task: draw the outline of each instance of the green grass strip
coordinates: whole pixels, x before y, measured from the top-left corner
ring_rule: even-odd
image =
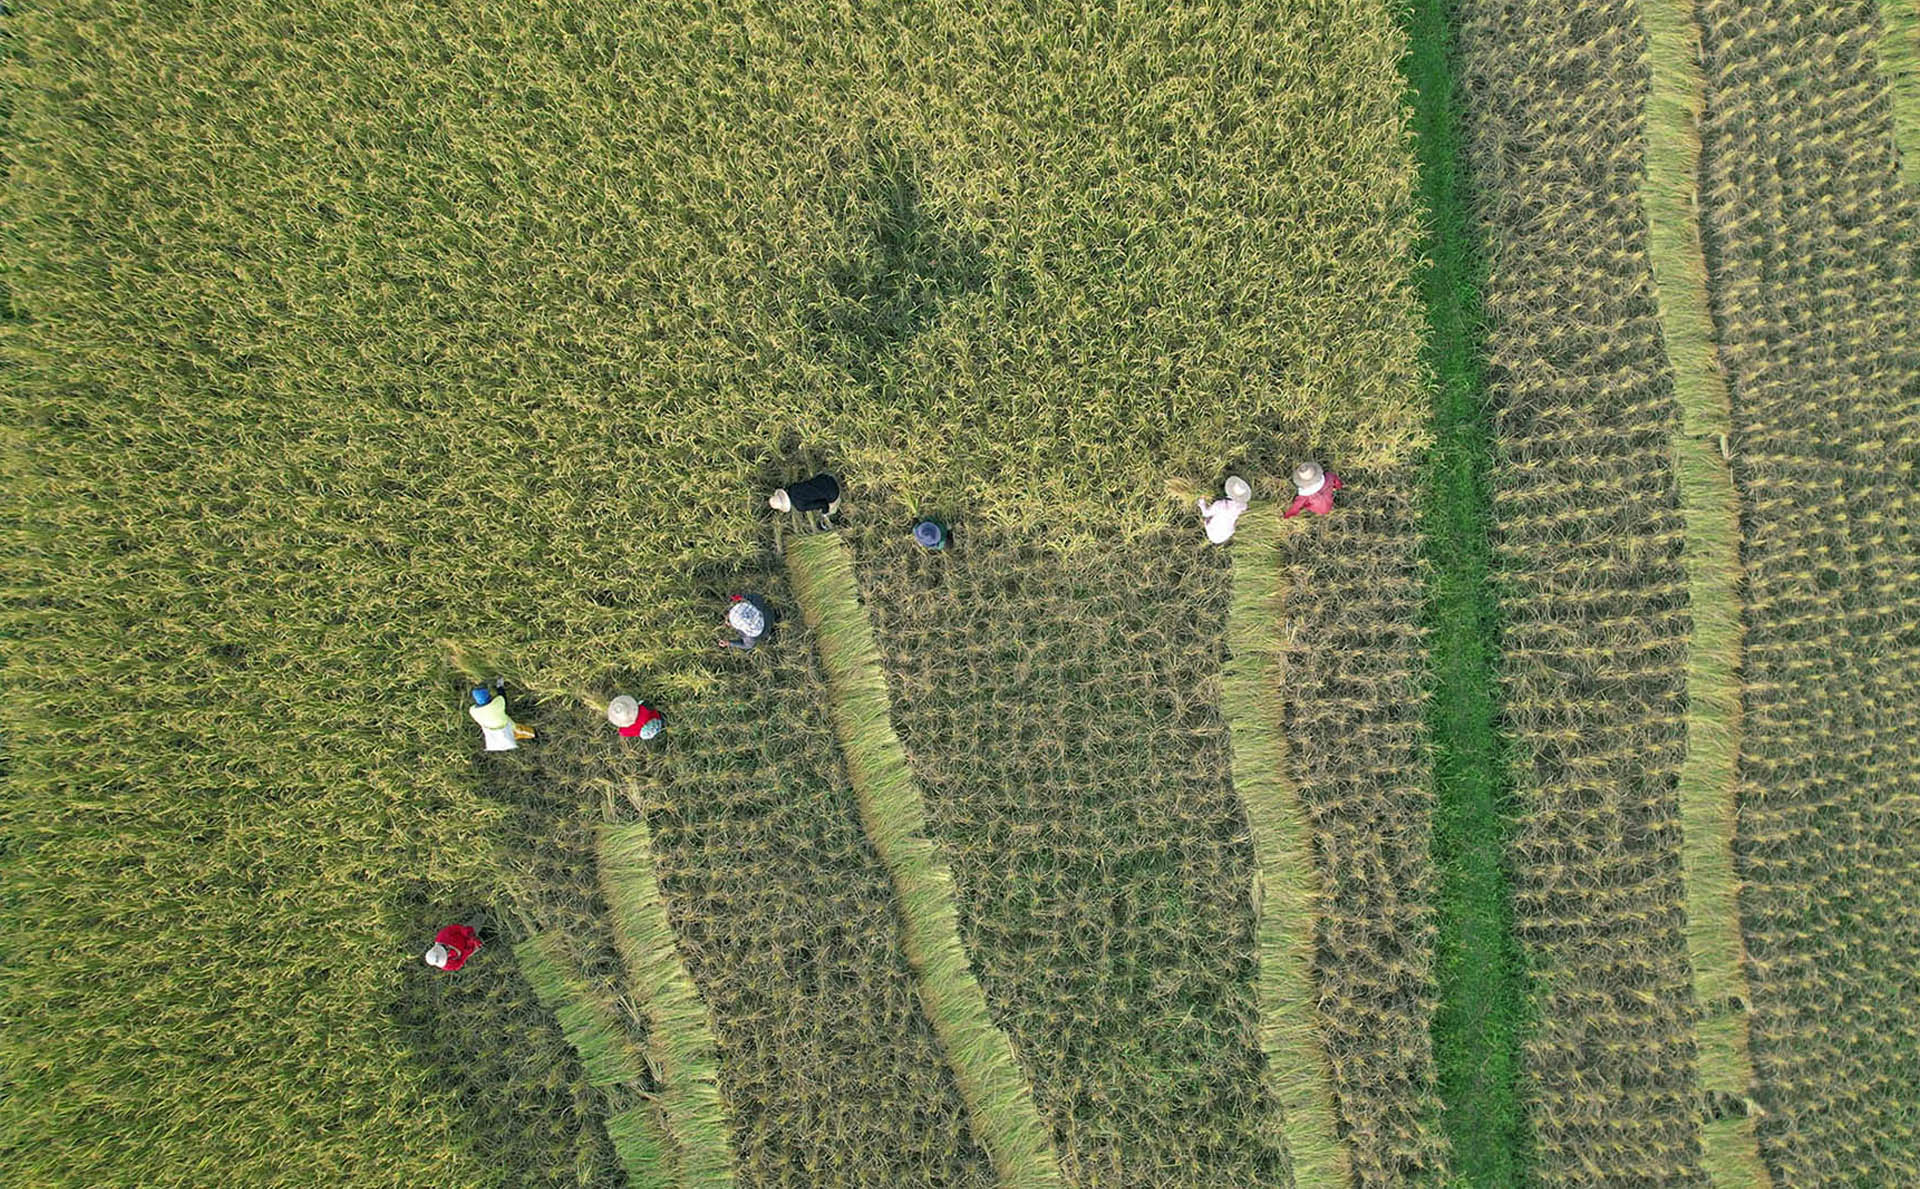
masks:
[[[977,1136],[1006,1187],[1063,1185],[1049,1126],[1042,1120],[1008,1038],[992,1023],[983,991],[973,973],[958,933],[954,883],[946,863],[926,833],[924,803],[890,719],[890,700],[871,624],[859,599],[851,553],[836,534],[822,533],[792,537],[785,547],[796,599],[813,632],[829,684],[831,711],[865,829],[891,876],[904,916],[904,948],[927,1013],[950,1063]]]
[[[1920,187],[1920,0],[1878,0],[1880,27],[1878,57],[1889,86],[1901,178],[1909,186]]]
[[[734,1185],[735,1173],[729,1112],[718,1083],[718,1052],[711,1020],[679,952],[654,863],[650,833],[643,820],[619,825],[601,825],[596,838],[597,862],[602,886],[611,907],[613,936],[627,971],[630,993],[649,1023],[649,1054],[659,1077],[662,1110],[678,1155],[682,1186],[693,1189]]]
[[[1642,189],[1661,325],[1673,371],[1680,416],[1672,443],[1686,533],[1686,561],[1692,622],[1687,672],[1687,750],[1678,780],[1689,958],[1701,1017],[1697,1027],[1700,1081],[1705,1088],[1745,1095],[1755,1079],[1748,1046],[1745,958],[1734,863],[1741,714],[1741,571],[1737,493],[1723,445],[1731,428],[1731,409],[1708,314],[1707,279],[1696,205],[1704,79],[1696,59],[1698,33],[1690,0],[1641,0],[1641,14],[1649,39],[1651,77],[1647,129],[1647,177]],[[1716,1187],[1771,1185],[1751,1116],[1736,1116],[1704,1127],[1705,1164]]]
[[[1279,1106],[1296,1185],[1347,1185],[1351,1178],[1350,1160],[1336,1128],[1336,1100],[1319,1034],[1313,969],[1316,906],[1321,894],[1305,812],[1287,772],[1288,755],[1281,719],[1283,680],[1279,650],[1286,631],[1286,602],[1280,550],[1281,521],[1276,506],[1262,505],[1241,518],[1233,550],[1233,584],[1226,629],[1229,657],[1223,676],[1222,706],[1229,730],[1233,786],[1247,813],[1256,865],[1253,884],[1260,1036],[1270,1092]]]
[[[1423,203],[1431,223],[1421,248],[1428,259],[1420,275],[1429,323],[1426,357],[1434,376],[1434,444],[1424,469],[1424,515],[1428,561],[1432,731],[1435,793],[1433,852],[1438,884],[1435,949],[1439,998],[1432,1026],[1442,1126],[1462,1182],[1481,1188],[1523,1183],[1529,1141],[1516,1082],[1527,1009],[1524,970],[1513,933],[1511,890],[1505,859],[1512,809],[1496,722],[1497,599],[1490,580],[1491,512],[1488,478],[1493,450],[1479,354],[1480,293],[1485,271],[1470,211],[1461,144],[1462,118],[1454,78],[1455,37],[1448,0],[1414,0],[1403,12],[1410,44],[1403,66],[1409,89]]]

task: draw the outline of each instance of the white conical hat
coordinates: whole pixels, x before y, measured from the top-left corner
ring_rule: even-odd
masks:
[[[1325,483],[1324,469],[1315,461],[1303,461],[1293,468],[1292,480],[1298,492],[1303,495],[1309,495],[1317,493]]]
[[[764,617],[759,609],[752,604],[743,600],[733,603],[728,612],[727,621],[736,630],[747,636],[758,636],[764,629]]]
[[[770,507],[778,511],[790,511],[792,506],[790,496],[785,488],[775,489],[768,501]]]
[[[627,695],[620,695],[613,698],[608,704],[607,713],[608,722],[618,728],[625,728],[632,725],[639,717],[639,704],[635,698]]]
[[[427,950],[423,956],[424,963],[437,968],[444,968],[450,956],[449,952],[444,945],[436,942]]]
[[[1225,482],[1224,487],[1225,493],[1229,499],[1245,503],[1250,501],[1253,493],[1250,485],[1245,479],[1238,476],[1230,476]]]

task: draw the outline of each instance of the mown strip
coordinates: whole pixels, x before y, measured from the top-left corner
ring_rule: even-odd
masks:
[[[727,1104],[719,1091],[717,1043],[706,1011],[678,950],[652,854],[651,836],[644,820],[600,827],[597,837],[598,871],[611,911],[612,931],[628,975],[627,986],[649,1024],[649,1054],[660,1083],[661,1102],[669,1135],[679,1154],[680,1184],[687,1189],[733,1185],[735,1175]]]
[[[1739,678],[1742,648],[1738,503],[1727,453],[1732,414],[1708,314],[1705,264],[1696,212],[1699,153],[1698,125],[1705,85],[1696,58],[1698,32],[1689,0],[1641,0],[1651,74],[1647,127],[1647,176],[1642,189],[1659,313],[1680,416],[1671,438],[1686,533],[1685,557],[1692,625],[1687,665],[1687,747],[1677,783],[1683,834],[1682,860],[1687,899],[1687,940],[1699,1017],[1696,1026],[1702,1088],[1744,1101],[1755,1081],[1748,1043],[1748,1003],[1735,859],[1741,702]],[[1772,1180],[1760,1156],[1754,1118],[1743,1108],[1711,1120],[1703,1130],[1706,1170],[1716,1186],[1768,1186]]]
[[[786,549],[796,599],[815,634],[815,645],[826,672],[833,718],[866,831],[890,873],[903,914],[903,944],[929,1018],[953,1068],[977,1136],[1006,1186],[1057,1186],[1063,1184],[1049,1128],[1042,1121],[1008,1038],[994,1024],[959,937],[953,880],[943,857],[927,836],[924,804],[890,720],[888,693],[873,630],[860,603],[851,553],[836,535],[824,533],[793,537]]]
[[[614,1014],[613,1006],[593,991],[571,965],[559,936],[541,931],[514,945],[514,955],[539,1001],[553,1013],[588,1072],[589,1082],[602,1090],[642,1085],[645,1079],[641,1060]],[[636,1189],[651,1189],[666,1185],[669,1171],[665,1149],[651,1105],[641,1102],[609,1115],[606,1128],[620,1161]]]
[[[1920,4],[1913,0],[1877,0],[1880,24],[1878,59],[1887,81],[1892,107],[1895,140],[1899,155],[1900,176],[1907,185],[1920,188]]]
[[[1267,504],[1243,515],[1233,556],[1233,587],[1225,631],[1229,653],[1222,680],[1222,711],[1228,722],[1233,786],[1246,811],[1256,864],[1253,885],[1260,1034],[1268,1084],[1280,1110],[1296,1185],[1311,1186],[1349,1184],[1352,1165],[1337,1132],[1335,1101],[1317,1021],[1317,997],[1313,980],[1315,907],[1321,893],[1306,816],[1288,774],[1288,751],[1281,723],[1283,680],[1277,657],[1287,626],[1277,509]]]
[[[1442,1125],[1461,1177],[1474,1186],[1517,1185],[1525,1168],[1527,1140],[1516,1084],[1524,1012],[1523,972],[1512,930],[1512,901],[1503,855],[1511,832],[1504,760],[1496,730],[1495,655],[1499,614],[1490,581],[1490,499],[1486,482],[1492,454],[1480,357],[1480,293],[1486,274],[1468,204],[1461,142],[1461,109],[1453,78],[1455,37],[1448,0],[1417,0],[1406,9],[1410,46],[1405,62],[1421,174],[1421,196],[1430,220],[1421,279],[1428,320],[1427,361],[1434,374],[1434,443],[1425,472],[1424,511],[1431,574],[1428,607],[1435,798],[1432,850],[1439,883],[1436,958],[1439,1001],[1432,1026]]]

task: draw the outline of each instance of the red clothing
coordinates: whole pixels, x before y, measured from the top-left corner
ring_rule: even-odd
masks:
[[[449,973],[458,970],[482,945],[474,930],[464,924],[444,926],[435,936],[435,943],[445,947],[448,953],[446,964],[440,968]]]
[[[1320,490],[1311,495],[1298,495],[1283,513],[1283,518],[1290,518],[1304,510],[1319,515],[1325,515],[1332,511],[1334,492],[1342,488],[1343,484],[1337,475],[1329,471],[1324,474],[1325,481]]]
[[[626,727],[619,728],[618,734],[623,737],[638,737],[647,723],[664,718],[659,712],[643,703],[638,707],[638,715],[633,723]]]

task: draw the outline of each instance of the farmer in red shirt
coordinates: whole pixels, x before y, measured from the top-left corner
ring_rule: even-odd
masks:
[[[482,945],[476,930],[472,924],[457,924],[444,927],[436,934],[434,943],[423,956],[423,960],[429,965],[449,973],[459,970],[465,963]]]
[[[1340,478],[1331,472],[1325,472],[1317,462],[1307,461],[1299,464],[1293,470],[1293,481],[1298,494],[1283,514],[1283,518],[1290,518],[1304,510],[1317,515],[1325,515],[1331,511],[1335,492],[1344,486]]]
[[[664,717],[658,711],[630,696],[625,694],[614,697],[608,704],[607,717],[610,724],[618,728],[618,734],[623,737],[649,739],[658,735],[664,729]]]

